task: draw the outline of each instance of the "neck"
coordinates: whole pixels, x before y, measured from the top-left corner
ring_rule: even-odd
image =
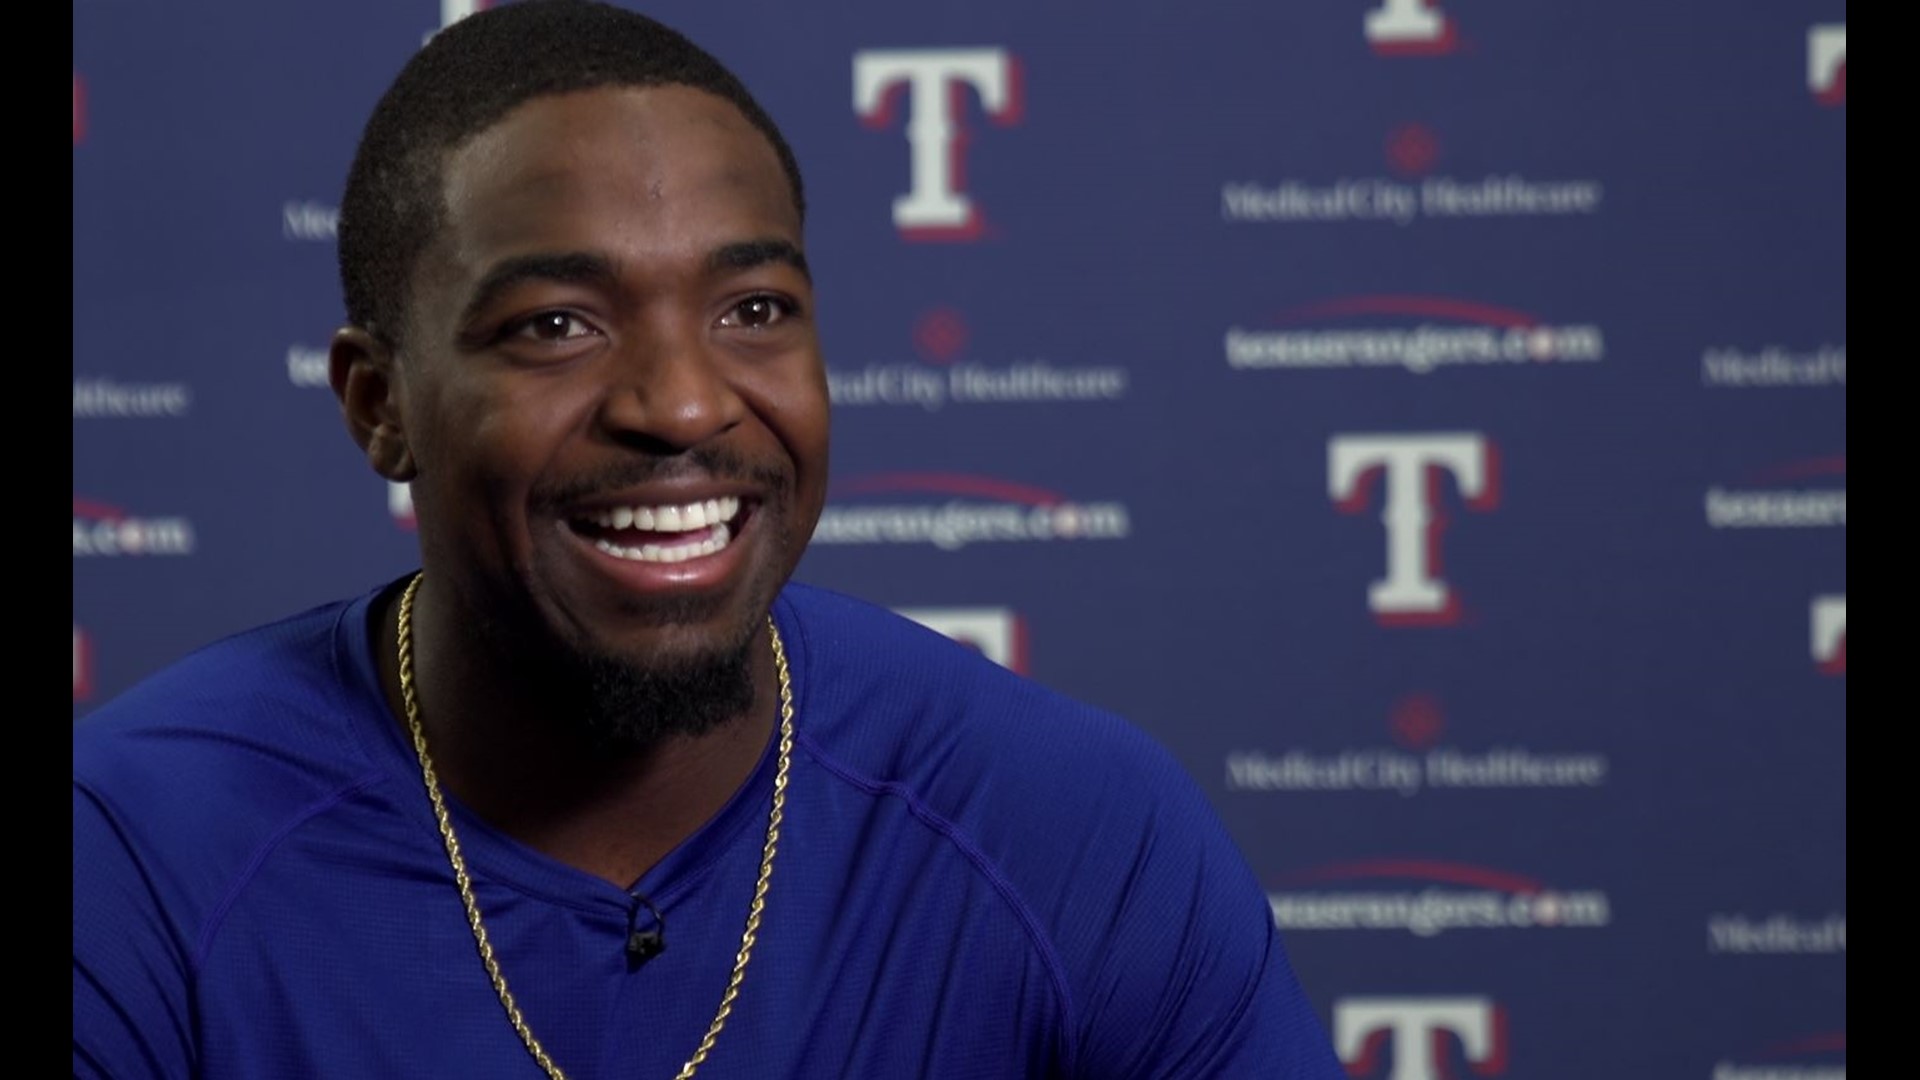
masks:
[[[463,630],[476,624],[424,580],[418,591],[411,621],[413,679],[418,716],[442,792],[496,828],[545,855],[626,888],[712,817],[750,776],[772,736],[778,706],[776,681],[766,629],[758,631],[752,644],[752,707],[696,735],[666,735],[645,744],[615,751],[596,745],[570,717],[553,715],[554,693],[527,681],[527,666],[503,657],[480,636]],[[380,669],[391,709],[411,745],[399,674],[397,624],[401,591],[396,588],[377,608]]]

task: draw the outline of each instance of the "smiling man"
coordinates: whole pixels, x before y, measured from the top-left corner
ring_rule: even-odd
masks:
[[[348,180],[338,235],[348,324],[334,336],[329,369],[348,429],[377,474],[413,488],[420,572],[207,647],[95,712],[75,728],[73,1066],[77,1076],[244,1077],[1335,1077],[1343,1074],[1289,966],[1260,889],[1197,788],[1170,757],[1121,719],[1064,699],[878,607],[789,581],[821,511],[828,464],[828,414],[796,161],[776,128],[733,76],[681,36],[629,11],[572,0],[530,0],[477,13],[439,34],[407,65],[371,117]]]

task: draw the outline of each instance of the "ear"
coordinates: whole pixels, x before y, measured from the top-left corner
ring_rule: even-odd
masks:
[[[378,337],[359,327],[347,326],[335,332],[329,349],[329,381],[339,403],[350,434],[365,453],[373,469],[391,482],[408,482],[417,472],[405,431],[403,393],[393,349]]]

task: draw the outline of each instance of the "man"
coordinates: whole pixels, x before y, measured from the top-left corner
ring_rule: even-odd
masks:
[[[849,598],[788,582],[825,499],[828,407],[804,251],[801,177],[782,136],[733,76],[677,34],[616,7],[532,0],[475,14],[439,34],[409,63],[370,118],[343,199],[338,243],[349,322],[332,341],[330,374],[349,430],[379,475],[413,486],[422,572],[208,647],[98,710],[75,730],[74,1066],[77,1076],[266,1077],[1332,1077],[1342,1075],[1276,937],[1262,893],[1200,793],[1172,759],[1119,719],[1058,697],[911,623]]]

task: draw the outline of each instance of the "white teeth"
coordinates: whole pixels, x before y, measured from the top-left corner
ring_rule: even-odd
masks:
[[[674,563],[715,554],[727,547],[731,539],[731,532],[725,524],[715,526],[710,536],[701,541],[668,546],[649,544],[636,548],[616,544],[604,539],[595,540],[595,545],[598,549],[617,558],[631,561],[661,563]]]
[[[623,507],[599,513],[593,520],[602,527],[620,530],[630,528],[655,532],[689,532],[730,521],[740,512],[739,498],[728,497],[674,506],[653,506]]]

